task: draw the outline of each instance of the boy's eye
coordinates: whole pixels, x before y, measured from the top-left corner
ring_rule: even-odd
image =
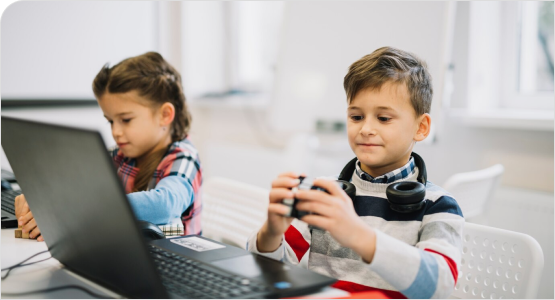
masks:
[[[379,120],[383,122],[386,122],[392,119],[388,117],[378,117],[378,121]]]
[[[132,120],[130,119],[122,119],[122,122],[127,123],[128,123]]]
[[[363,117],[361,116],[356,115],[352,115],[350,118],[354,121],[359,121],[363,119]]]

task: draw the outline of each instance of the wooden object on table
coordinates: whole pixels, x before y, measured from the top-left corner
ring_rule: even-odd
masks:
[[[15,238],[29,239],[30,237],[29,238],[29,233],[23,233],[20,225],[15,231]]]

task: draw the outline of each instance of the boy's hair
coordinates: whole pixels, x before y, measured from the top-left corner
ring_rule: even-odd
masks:
[[[405,84],[409,93],[411,102],[417,116],[430,112],[433,92],[430,73],[427,70],[426,63],[411,53],[398,49],[390,47],[382,47],[363,57],[351,65],[347,74],[344,78],[344,86],[347,96],[347,102],[350,103],[360,90],[370,88],[379,90],[386,82],[390,82],[398,84]]]
[[[97,99],[101,98],[105,92],[114,93],[124,93],[132,91],[136,91],[143,97],[150,100],[153,106],[161,105],[167,102],[172,103],[175,108],[175,117],[172,123],[170,133],[173,142],[181,140],[187,137],[191,122],[191,116],[187,108],[179,72],[168,63],[159,53],[149,52],[144,54],[126,59],[110,68],[108,64],[104,65],[93,81],[93,91]],[[141,168],[135,178],[134,191],[146,190],[158,165],[168,149],[164,149],[157,153],[153,153]]]

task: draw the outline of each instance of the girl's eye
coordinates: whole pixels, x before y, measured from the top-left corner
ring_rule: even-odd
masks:
[[[379,120],[383,122],[386,122],[390,120],[391,120],[391,118],[385,117],[378,117],[378,121]]]
[[[132,120],[130,119],[122,119],[122,122],[127,123],[128,123]]]
[[[350,117],[352,118],[351,119],[354,121],[358,121],[362,120],[363,117],[361,116],[354,115]]]

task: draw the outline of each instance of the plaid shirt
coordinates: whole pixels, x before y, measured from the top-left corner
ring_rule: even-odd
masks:
[[[193,199],[191,204],[181,215],[181,219],[185,229],[184,235],[201,233],[200,215],[202,208],[201,194],[202,172],[197,150],[187,137],[184,140],[178,141],[171,144],[168,150],[157,167],[148,186],[148,190],[155,189],[159,181],[164,178],[170,176],[179,176],[186,179],[192,187],[193,193]],[[119,176],[125,188],[126,193],[132,193],[133,191],[135,177],[138,175],[139,168],[135,167],[136,163],[135,159],[124,157],[123,153],[117,147],[110,151]]]
[[[402,167],[394,170],[383,175],[376,177],[375,178],[362,170],[360,164],[361,164],[359,160],[357,161],[355,170],[357,175],[362,179],[374,183],[392,183],[398,180],[406,177],[411,174],[415,173],[415,167],[414,158],[411,156],[408,163]]]

